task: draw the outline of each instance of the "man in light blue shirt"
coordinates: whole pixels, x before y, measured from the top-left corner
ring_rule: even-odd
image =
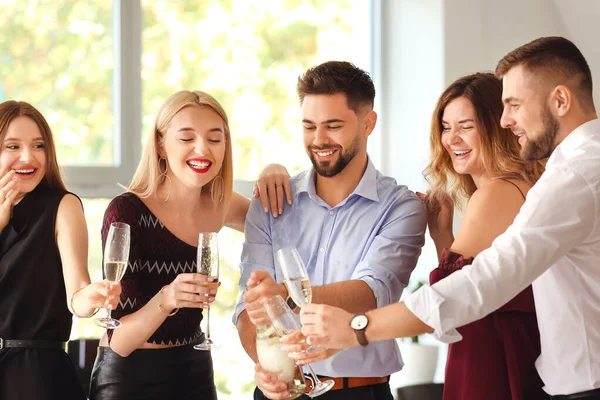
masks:
[[[240,286],[243,292],[248,282],[253,288],[245,292],[236,309],[234,319],[244,348],[257,365],[255,399],[277,399],[290,398],[285,385],[259,366],[255,347],[256,333],[254,323],[258,323],[264,298],[278,294],[287,299],[281,270],[274,257],[276,251],[284,247],[295,246],[306,265],[311,283],[314,303],[336,305],[356,314],[397,302],[408,282],[424,243],[426,212],[420,200],[404,186],[397,185],[394,179],[384,176],[376,170],[367,155],[367,139],[373,130],[378,116],[373,110],[375,90],[369,75],[352,64],[344,62],[329,62],[310,69],[298,81],[298,92],[302,106],[304,144],[314,167],[290,179],[293,201],[277,219],[265,212],[257,199],[253,201],[247,216],[245,229],[246,237],[242,254]],[[313,365],[318,375],[337,378],[335,388],[324,395],[321,399],[392,399],[388,381],[389,375],[401,369],[402,365],[399,349],[393,340],[350,349]]]

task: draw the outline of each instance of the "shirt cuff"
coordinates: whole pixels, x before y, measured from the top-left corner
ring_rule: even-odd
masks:
[[[423,322],[434,329],[433,336],[438,340],[445,343],[453,343],[462,340],[460,333],[454,328],[444,328],[442,324],[442,318],[440,314],[440,309],[445,300],[435,289],[429,286],[423,286],[405,300],[405,304],[408,309]]]

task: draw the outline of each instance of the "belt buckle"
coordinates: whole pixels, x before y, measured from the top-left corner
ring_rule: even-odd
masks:
[[[2,338],[0,338],[0,350],[2,350],[4,346],[4,339]]]

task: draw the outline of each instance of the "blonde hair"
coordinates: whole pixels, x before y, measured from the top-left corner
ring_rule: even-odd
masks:
[[[440,204],[447,195],[461,208],[477,188],[471,175],[457,173],[454,168],[450,156],[441,142],[443,112],[451,101],[463,97],[471,103],[475,111],[476,125],[479,132],[482,168],[494,178],[522,180],[533,185],[539,178],[544,170],[544,161],[524,161],[519,155],[520,147],[515,136],[510,129],[501,128],[500,121],[503,111],[501,82],[492,73],[478,73],[460,78],[454,82],[444,91],[439,99],[432,117],[430,137],[430,161],[423,174],[430,187],[430,202]]]
[[[224,110],[218,101],[210,95],[201,91],[189,91],[185,90],[174,93],[167,99],[158,112],[152,132],[146,145],[140,162],[130,184],[126,191],[136,194],[139,198],[147,198],[155,194],[159,187],[165,180],[160,178],[161,172],[166,170],[166,159],[162,166],[159,151],[164,141],[168,126],[175,115],[185,107],[193,106],[208,107],[217,113],[223,119],[225,139],[225,153],[221,169],[218,175],[202,188],[202,194],[215,198],[223,198],[223,203],[216,201],[215,207],[221,204],[226,205],[231,196],[233,188],[233,176],[232,149],[228,119]],[[212,194],[214,186],[220,187],[222,193]],[[216,181],[220,176],[223,180],[223,185]]]
[[[44,141],[44,147],[46,159],[46,170],[42,182],[46,184],[49,188],[56,189],[67,190],[57,161],[56,151],[51,130],[46,120],[40,112],[28,102],[9,100],[0,104],[0,144],[3,142],[10,124],[13,120],[21,116],[27,117],[34,121],[38,127]]]

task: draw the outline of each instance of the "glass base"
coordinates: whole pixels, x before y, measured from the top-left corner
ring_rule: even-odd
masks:
[[[220,347],[214,343],[210,338],[207,338],[201,343],[193,346],[194,349],[198,350],[209,351],[213,349],[217,349]]]
[[[121,327],[122,323],[118,320],[112,318],[106,317],[100,317],[102,318],[98,318],[94,319],[94,323],[98,326],[102,327],[106,329],[116,329],[120,327]]]
[[[315,383],[313,388],[307,395],[312,398],[319,396],[325,393],[331,389],[334,385],[334,381],[332,380],[329,380],[325,381],[319,381]]]

